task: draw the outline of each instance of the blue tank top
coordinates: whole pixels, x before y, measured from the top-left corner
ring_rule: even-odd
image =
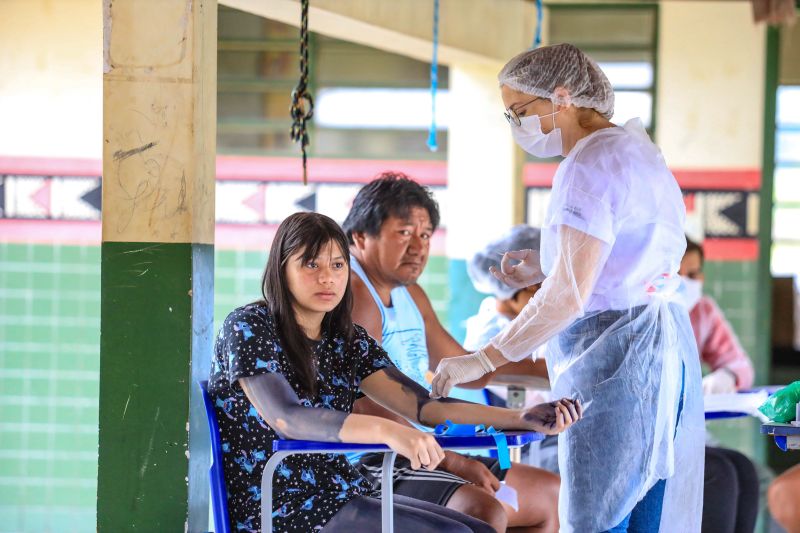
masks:
[[[427,349],[424,320],[412,297],[406,287],[398,287],[391,290],[391,307],[385,306],[363,269],[355,257],[351,257],[351,270],[361,278],[372,296],[381,314],[382,332],[382,338],[381,345],[401,372],[430,391],[430,385],[425,378],[429,368],[429,357]]]

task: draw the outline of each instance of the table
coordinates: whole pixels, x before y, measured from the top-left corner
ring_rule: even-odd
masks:
[[[772,422],[761,425],[761,433],[773,436],[776,444],[782,451],[795,450],[800,450],[800,426],[795,426],[791,424],[787,424]]]
[[[705,420],[711,420],[741,418],[749,416],[756,416],[756,409],[772,394],[782,386],[770,385],[771,386],[758,387],[740,391],[736,393],[704,396]]]

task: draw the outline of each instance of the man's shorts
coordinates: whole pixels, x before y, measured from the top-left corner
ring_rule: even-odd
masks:
[[[454,493],[462,486],[471,483],[461,478],[439,469],[429,471],[424,469],[414,470],[410,467],[410,461],[398,455],[395,461],[393,474],[394,486],[394,493],[439,505],[445,506]],[[380,490],[381,484],[382,463],[384,455],[380,453],[370,453],[361,457],[357,464],[358,469],[373,483],[376,490]],[[505,478],[506,471],[501,470],[498,460],[494,458],[474,456],[469,457],[482,463],[501,481]]]

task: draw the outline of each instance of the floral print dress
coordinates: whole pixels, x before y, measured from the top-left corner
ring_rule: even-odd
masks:
[[[313,398],[301,387],[296,374],[281,347],[274,319],[265,304],[257,303],[237,308],[225,320],[216,339],[209,389],[220,427],[230,519],[233,532],[260,532],[261,479],[263,470],[272,453],[272,442],[280,437],[260,416],[239,385],[239,378],[268,373],[281,373],[292,387],[303,406],[351,412],[355,400],[361,396],[359,388],[361,381],[376,371],[393,365],[384,350],[360,326],[355,326],[355,335],[349,343],[335,333],[326,333],[313,349],[318,371],[317,391]],[[320,529],[348,502],[357,495],[373,495],[372,485],[340,454],[291,455],[281,463],[273,480],[273,526],[275,531],[308,532]]]

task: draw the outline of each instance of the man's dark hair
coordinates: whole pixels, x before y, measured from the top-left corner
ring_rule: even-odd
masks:
[[[417,207],[427,209],[434,230],[439,226],[440,218],[438,205],[428,188],[417,183],[401,172],[388,171],[383,173],[360,190],[354,199],[353,204],[343,224],[343,228],[351,245],[354,243],[352,234],[362,232],[374,237],[379,234],[383,223],[390,215],[402,218],[408,217],[411,208]]]
[[[701,265],[703,265],[705,261],[705,257],[703,248],[700,244],[693,241],[687,237],[686,239],[687,243],[685,255],[691,252],[697,252],[700,257]]]

